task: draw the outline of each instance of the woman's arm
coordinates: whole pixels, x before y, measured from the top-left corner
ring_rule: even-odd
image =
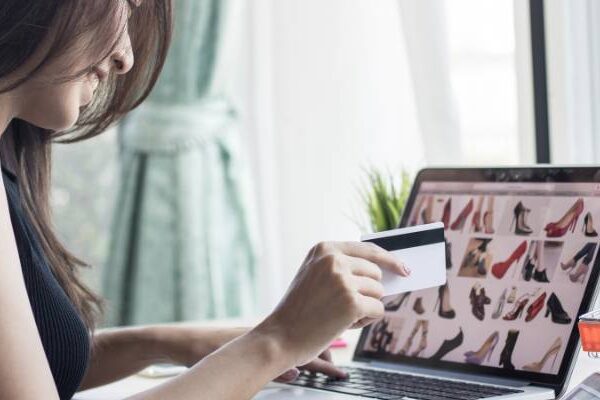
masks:
[[[349,327],[361,327],[383,316],[384,309],[380,299],[383,294],[379,265],[406,276],[409,271],[390,254],[374,245],[355,243],[323,243],[312,249],[284,298],[272,314],[256,328],[210,354],[187,372],[160,386],[134,396],[129,400],[149,400],[158,399],[183,400],[195,398],[205,399],[234,400],[248,399],[255,395],[263,386],[295,365],[301,365],[315,358],[336,336]]]
[[[243,399],[249,399],[265,385],[291,366],[294,362],[289,351],[285,349],[283,342],[269,334],[263,334],[259,331],[252,331],[236,339],[207,357],[187,372],[156,388],[133,397],[128,400],[161,400],[167,398],[173,400],[202,399],[236,400]]]
[[[79,390],[84,390],[107,384],[134,374],[152,364],[160,362],[167,362],[191,367],[208,355],[231,341],[250,331],[248,327],[204,327],[192,324],[174,324],[108,329],[97,332],[94,336],[92,358]],[[333,377],[342,378],[346,376],[345,372],[335,366],[332,362],[330,352],[326,351],[314,360],[299,368],[314,372],[320,372]],[[286,381],[295,377],[298,371],[290,370],[283,376],[278,377],[277,381]]]
[[[9,213],[4,184],[0,173],[0,353],[3,359],[0,363],[0,398],[21,400],[58,399],[58,395],[37,329],[27,294],[25,286]]]
[[[191,366],[221,346],[247,332],[249,328],[213,328],[182,325],[158,325],[138,327],[108,329],[100,331],[94,335],[92,358],[79,390],[84,390],[109,383],[131,375],[143,369],[152,364],[160,362],[168,362],[182,365]]]

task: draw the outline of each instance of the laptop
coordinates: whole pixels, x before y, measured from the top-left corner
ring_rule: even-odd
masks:
[[[447,282],[444,286],[383,298],[386,310],[383,319],[363,329],[355,350],[352,363],[343,367],[351,374],[347,380],[333,380],[323,375],[303,373],[293,384],[272,384],[255,398],[261,400],[298,399],[330,400],[371,399],[419,399],[426,400],[465,399],[552,399],[562,394],[574,365],[578,348],[577,316],[589,310],[596,298],[599,272],[598,250],[600,226],[600,170],[596,168],[532,167],[528,168],[424,169],[417,175],[400,227],[441,221],[445,224]]]

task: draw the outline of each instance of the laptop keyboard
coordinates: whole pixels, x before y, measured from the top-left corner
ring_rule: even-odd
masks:
[[[291,385],[299,386],[346,394],[375,399],[392,400],[408,399],[429,400],[435,400],[480,399],[511,394],[522,393],[522,391],[512,389],[439,379],[363,368],[344,367],[349,374],[349,378],[342,380],[330,378],[322,374],[314,374],[304,371]]]

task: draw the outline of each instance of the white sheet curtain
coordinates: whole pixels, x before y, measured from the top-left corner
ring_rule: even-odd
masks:
[[[450,71],[444,2],[437,0],[398,0],[400,22],[406,43],[406,57],[408,61],[414,90],[414,96],[420,127],[420,131],[426,161],[428,165],[448,165],[460,163],[462,158],[459,120],[451,86]]]
[[[547,65],[552,163],[561,164],[597,164],[600,160],[600,3],[596,0],[574,0],[566,2],[559,0],[550,0],[545,3]]]
[[[373,165],[395,171],[405,167],[413,171],[425,164],[445,164],[458,162],[462,157],[458,121],[452,95],[445,41],[444,2],[433,0],[302,0],[253,0],[248,6],[247,46],[246,99],[243,107],[247,125],[247,142],[252,150],[258,192],[263,243],[259,276],[274,277],[258,281],[262,305],[268,309],[279,297],[310,247],[318,240],[356,240],[361,234],[356,222],[362,210],[358,192],[364,167]]]

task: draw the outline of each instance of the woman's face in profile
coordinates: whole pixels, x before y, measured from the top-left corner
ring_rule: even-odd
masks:
[[[30,79],[10,93],[16,103],[17,117],[41,128],[56,131],[62,131],[73,127],[79,118],[81,109],[93,101],[96,90],[100,84],[106,80],[110,73],[125,74],[132,68],[134,61],[130,38],[126,27],[121,33],[112,53],[98,64],[97,60],[98,54],[93,54],[87,49],[95,47],[87,45],[94,39],[93,31],[76,43],[71,50],[66,52],[64,56],[47,64]],[[36,60],[44,56],[49,40],[44,42],[22,69],[26,71],[32,66],[37,65]],[[76,79],[65,82],[61,80],[81,70],[87,70],[85,74]],[[130,12],[127,5],[123,5],[125,14]]]

